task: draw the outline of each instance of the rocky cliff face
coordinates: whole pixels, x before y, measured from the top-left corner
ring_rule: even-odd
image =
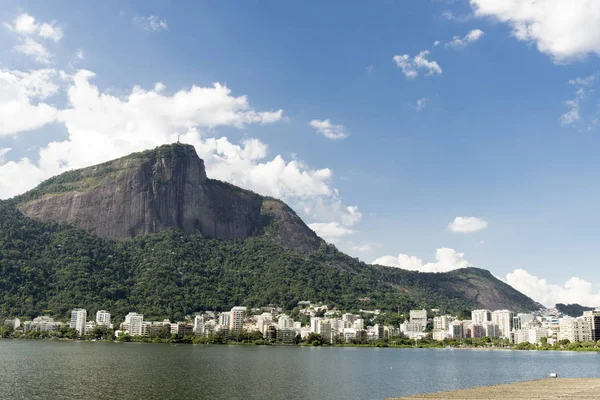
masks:
[[[172,144],[91,167],[65,173],[43,183],[37,188],[23,196],[24,200],[18,209],[26,216],[37,221],[52,221],[70,224],[89,231],[100,237],[113,240],[158,232],[170,228],[175,228],[189,234],[196,234],[219,239],[240,239],[260,235],[270,236],[278,243],[285,247],[306,253],[319,248],[321,241],[288,206],[278,200],[270,199],[226,183],[207,178],[203,161],[197,155],[194,148],[190,145]]]

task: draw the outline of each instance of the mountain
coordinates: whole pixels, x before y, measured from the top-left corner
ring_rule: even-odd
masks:
[[[203,163],[190,145],[172,144],[88,168],[67,172],[44,182],[30,192],[0,203],[0,316],[33,316],[44,312],[64,317],[72,307],[86,307],[89,313],[104,307],[120,317],[130,311],[140,312],[151,318],[180,318],[192,312],[205,309],[222,310],[237,305],[260,306],[272,303],[291,309],[301,300],[320,301],[350,310],[373,308],[404,311],[414,308],[439,308],[446,313],[476,308],[500,309],[506,308],[518,311],[538,310],[541,306],[484,270],[468,268],[445,273],[423,273],[367,264],[346,255],[322,240],[284,203],[207,177]]]
[[[578,317],[582,316],[584,311],[591,311],[595,309],[592,307],[588,307],[577,304],[565,304],[559,303],[555,305],[556,309],[563,314],[573,317]]]
[[[153,150],[137,153],[99,165],[68,172],[48,180],[24,196],[24,200],[18,208],[25,216],[37,221],[66,223],[86,230],[102,238],[113,240],[155,233],[171,228],[180,230],[187,234],[195,234],[218,239],[243,239],[254,236],[268,235],[285,248],[298,250],[304,253],[316,250],[321,241],[286,204],[278,200],[262,196],[220,181],[207,178],[203,160],[198,157],[193,146],[181,144],[160,146]]]

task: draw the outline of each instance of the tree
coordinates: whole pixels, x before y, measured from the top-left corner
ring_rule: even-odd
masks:
[[[313,346],[321,346],[327,344],[327,343],[322,335],[315,333],[310,333],[306,339],[305,338],[305,343],[309,344]]]

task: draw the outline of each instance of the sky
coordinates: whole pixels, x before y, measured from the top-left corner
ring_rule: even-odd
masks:
[[[600,306],[599,232],[600,112],[600,2],[593,0],[436,0],[351,2],[201,1],[113,1],[77,3],[3,0],[0,10],[0,199],[23,193],[53,175],[178,140],[194,145],[210,176],[286,201],[319,235],[342,250],[367,262],[426,272],[442,272],[469,266],[483,268],[548,307],[558,302]]]

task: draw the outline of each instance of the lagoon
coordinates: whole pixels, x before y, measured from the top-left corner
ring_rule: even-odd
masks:
[[[248,346],[123,343],[0,339],[0,391],[2,398],[21,399],[184,399],[377,399],[543,378],[555,371],[561,377],[600,377],[600,353],[581,352],[365,348]]]

